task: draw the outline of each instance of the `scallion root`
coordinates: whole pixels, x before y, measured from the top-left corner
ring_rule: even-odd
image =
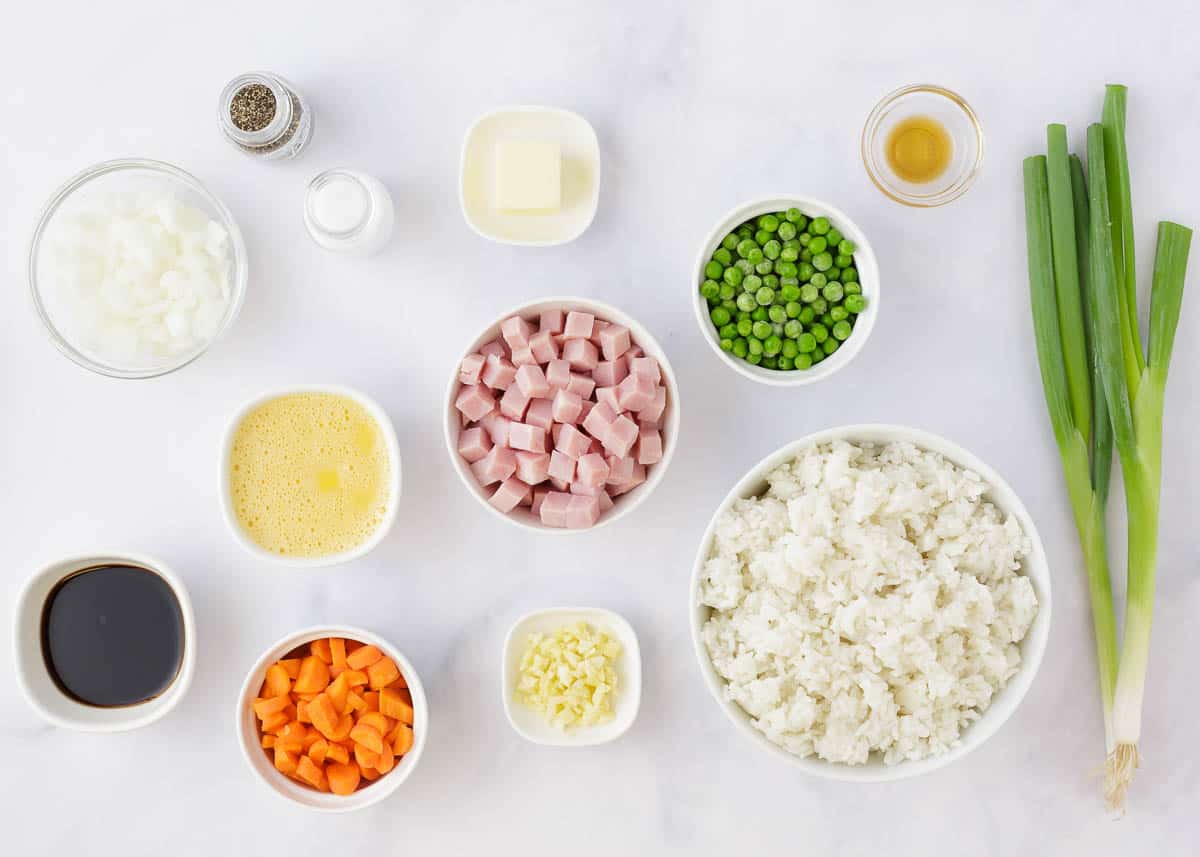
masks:
[[[1122,743],[1106,758],[1104,789],[1106,803],[1109,809],[1115,812],[1124,813],[1126,793],[1141,762],[1136,744]]]

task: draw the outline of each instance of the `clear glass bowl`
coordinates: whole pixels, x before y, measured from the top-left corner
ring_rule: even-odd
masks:
[[[982,165],[984,150],[984,136],[978,117],[968,103],[953,91],[929,83],[903,87],[889,94],[874,107],[867,119],[862,133],[861,152],[865,168],[872,181],[885,195],[898,202],[915,207],[935,207],[954,201],[969,189]],[[951,160],[945,171],[929,182],[917,184],[904,180],[887,164],[886,149],[888,137],[899,122],[917,116],[929,117],[943,125],[951,138],[953,149]]]
[[[194,177],[179,168],[163,162],[144,159],[123,159],[99,163],[73,177],[56,191],[40,215],[30,245],[28,267],[28,275],[34,307],[55,346],[72,361],[89,370],[109,377],[135,379],[161,376],[182,368],[202,355],[231,325],[241,308],[247,283],[247,263],[245,246],[240,231],[229,210]],[[56,318],[55,297],[46,293],[44,278],[39,272],[44,241],[47,231],[77,195],[148,190],[169,190],[180,200],[197,207],[222,225],[228,234],[231,251],[229,276],[230,298],[224,314],[214,334],[206,341],[191,349],[148,365],[122,365],[108,362],[71,340]]]

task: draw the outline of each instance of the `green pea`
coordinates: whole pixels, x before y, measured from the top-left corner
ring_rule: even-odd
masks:
[[[793,359],[782,354],[777,359],[777,368],[782,371],[791,371],[794,367]]]
[[[819,347],[809,355],[814,365],[823,361],[826,356],[822,349]]]
[[[828,356],[838,349],[840,342],[836,339],[830,338],[820,345],[824,353]]]
[[[756,247],[746,256],[746,260],[755,266],[764,261],[764,251],[760,248]]]
[[[785,303],[794,302],[800,299],[802,291],[800,287],[795,282],[788,282],[780,289],[780,296]],[[792,281],[795,278],[784,278]]]
[[[796,247],[788,247],[784,246],[780,253],[780,259],[789,262],[795,262],[799,257],[800,250]]]
[[[732,350],[735,355],[740,358],[745,358],[748,352],[747,340],[743,337],[738,337],[733,341]]]
[[[761,355],[763,351],[763,344],[761,340],[757,338],[748,339],[748,350],[751,355]]]
[[[760,306],[768,306],[774,301],[775,295],[774,291],[768,287],[763,286],[756,291],[755,298]]]
[[[776,264],[776,269],[780,276],[797,277],[798,273],[798,267],[794,262],[781,261]]]
[[[802,281],[809,281],[813,276],[816,273],[810,262],[805,262],[798,265],[798,271],[797,276]]]
[[[751,335],[753,323],[748,317],[744,319],[739,319],[736,326],[738,335],[744,337]]]
[[[844,307],[847,312],[854,314],[858,314],[864,311],[866,304],[865,299],[859,294],[850,294],[845,297]]]
[[[846,340],[850,335],[852,331],[852,325],[847,321],[843,320],[836,323],[833,327],[832,332],[835,339],[841,341]]]
[[[725,236],[725,237],[722,241],[721,246],[727,250],[731,251],[735,250],[739,240],[738,236],[735,232],[731,232]]]
[[[749,274],[743,279],[742,286],[745,291],[752,293],[764,284],[762,280],[757,274]]]
[[[744,319],[749,321],[750,317],[750,313],[739,309],[735,316],[736,320],[740,321]]]
[[[803,308],[800,303],[793,301],[787,303],[785,306],[785,314],[788,318],[795,319],[800,317],[803,312]]]
[[[843,282],[855,282],[859,280],[857,269],[853,267],[848,267],[843,270],[842,278]]]
[[[770,321],[779,324],[785,322],[787,318],[785,307],[778,305],[774,305],[768,308],[768,317]]]
[[[704,271],[706,278],[716,280],[721,278],[725,269],[723,265],[715,260],[710,260],[706,265]]]
[[[766,321],[768,317],[767,312],[765,307],[759,306],[751,313],[751,318],[753,322]]]
[[[737,310],[736,303],[732,300],[722,300],[719,305],[719,306],[727,311],[730,315],[731,320]]]
[[[824,298],[832,303],[836,303],[842,299],[844,293],[842,284],[837,282],[829,282],[822,290],[822,294]]]
[[[766,258],[773,260],[778,259],[783,248],[778,240],[772,240],[767,242],[762,249],[762,251]]]
[[[700,291],[702,296],[709,300],[714,300],[718,297],[720,289],[720,284],[711,279],[707,279],[701,284]]]
[[[828,311],[831,318],[835,323],[847,319],[850,313],[844,305],[835,305]]]
[[[722,338],[719,343],[721,350],[728,352],[732,351],[733,343],[731,339],[727,338]]]
[[[813,253],[807,249],[802,250],[800,254],[799,259],[801,263],[811,263]]]
[[[763,356],[762,364],[764,368],[773,369],[778,369],[778,359],[774,357]]]
[[[829,337],[828,329],[822,324],[818,322],[812,325],[809,331],[813,336],[817,343],[823,343]]]
[[[820,216],[812,220],[810,227],[811,232],[817,235],[824,235],[830,231],[831,227],[830,221],[825,216]]]
[[[743,271],[737,267],[724,268],[723,278],[726,284],[736,287],[740,285],[744,277]]]
[[[719,247],[713,254],[712,259],[718,262],[725,266],[732,264],[733,258],[731,252],[724,247]]]
[[[855,252],[856,246],[853,242],[847,239],[842,239],[837,246],[838,252],[843,255],[850,256]]]
[[[806,219],[799,209],[795,207],[789,207],[784,214],[784,216],[788,222],[794,224],[800,224]],[[803,228],[801,225],[797,228]]]
[[[840,268],[835,265],[827,270],[825,273],[829,281],[840,281],[842,272]]]
[[[834,321],[830,313],[827,312],[821,315],[821,322],[827,329],[831,329],[834,323]]]
[[[760,247],[772,239],[772,233],[765,230],[760,227],[754,234],[754,240]]]
[[[830,247],[837,247],[844,238],[843,234],[835,227],[831,227],[826,236],[828,242]]]
[[[814,321],[816,314],[811,306],[804,306],[796,318],[804,325],[809,325]]]
[[[785,240],[789,240],[795,237],[797,233],[797,229],[793,223],[785,221],[779,224],[778,231],[777,233],[780,239]]]
[[[803,325],[797,320],[793,319],[786,322],[784,326],[784,335],[788,337],[788,341],[794,340],[796,338],[803,332]]]
[[[733,267],[745,274],[749,274],[754,272],[754,266],[744,259],[737,259],[734,264]]]
[[[856,294],[861,294],[862,288],[860,283],[851,281],[844,283],[843,289],[847,295]]]
[[[766,214],[759,217],[757,224],[759,228],[768,232],[775,232],[779,226],[779,219],[773,214]]]
[[[749,363],[753,365],[759,365],[762,361],[762,356],[761,352],[757,353],[752,353],[748,354],[745,360]]]
[[[735,232],[740,239],[752,238],[754,230],[752,226],[748,223],[742,223]]]
[[[823,253],[827,248],[827,240],[823,237],[818,236],[811,239],[807,246],[808,249],[815,254]]]
[[[764,259],[754,266],[755,271],[761,275],[766,275],[772,273],[775,263],[769,260]]]
[[[828,302],[823,297],[819,297],[810,304],[816,315],[823,315],[828,309]]]
[[[736,288],[732,285],[728,283],[722,283],[719,288],[719,297],[722,302],[732,300],[737,292]]]
[[[759,340],[763,340],[770,336],[772,332],[769,322],[763,321],[758,321],[753,324],[752,331],[752,335]]]
[[[811,368],[812,364],[812,359],[810,355],[805,353],[799,353],[795,359],[794,363],[797,370],[802,370]]]
[[[718,335],[723,339],[728,339],[732,340],[737,335],[736,326],[732,321],[719,328]]]
[[[851,264],[852,260],[850,256],[839,253],[835,258],[835,265],[840,268],[846,268]]]
[[[767,274],[762,277],[762,284],[772,288],[777,288],[780,284],[780,278],[773,274]]]
[[[724,307],[715,307],[710,313],[710,317],[713,323],[718,327],[728,324],[731,319],[730,313]]]
[[[804,332],[798,339],[798,346],[799,350],[803,355],[814,351],[818,344],[814,335],[809,332]]]
[[[822,252],[814,255],[812,261],[813,266],[818,271],[827,271],[833,266],[833,257],[827,252]]]
[[[737,243],[736,250],[738,256],[743,259],[747,258],[749,254],[752,250],[757,249],[757,246],[751,238],[746,238]]]
[[[806,247],[812,241],[813,237],[810,233],[804,232],[799,235],[798,239],[802,247]]]
[[[819,297],[819,290],[816,284],[810,282],[802,286],[800,290],[800,300],[806,303],[811,303]]]
[[[744,312],[751,312],[757,306],[757,302],[751,293],[744,291],[736,297],[736,302],[738,309]]]
[[[791,337],[784,340],[782,347],[781,354],[790,359],[794,359],[799,352],[799,346],[796,337]]]

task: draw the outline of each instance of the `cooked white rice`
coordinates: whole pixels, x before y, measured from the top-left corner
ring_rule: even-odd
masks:
[[[714,608],[701,633],[716,671],[725,680],[725,695],[744,709],[767,738],[798,756],[861,765],[874,755],[889,764],[937,755],[956,745],[965,727],[980,716],[1019,668],[1019,647],[1038,611],[1031,581],[1019,571],[1031,544],[1016,521],[982,498],[988,487],[978,475],[908,443],[877,445],[836,442],[813,447],[767,474],[768,490],[762,497],[739,500],[719,519],[699,590],[702,603]]]

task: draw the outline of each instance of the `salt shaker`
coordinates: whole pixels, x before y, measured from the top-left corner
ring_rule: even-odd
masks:
[[[309,184],[305,200],[304,221],[309,234],[317,244],[328,250],[366,255],[381,249],[391,236],[394,223],[394,206],[389,192],[379,180],[362,172],[348,169],[332,169],[317,175]]]

